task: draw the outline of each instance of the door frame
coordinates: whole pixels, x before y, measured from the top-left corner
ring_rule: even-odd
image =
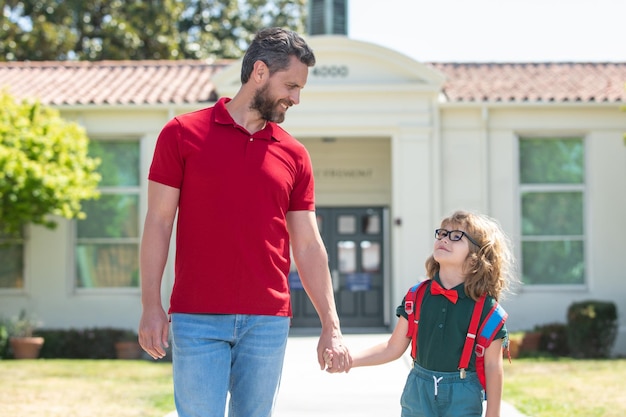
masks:
[[[392,285],[391,280],[391,250],[390,246],[391,240],[390,231],[391,227],[390,218],[390,210],[388,206],[354,205],[356,206],[317,206],[317,213],[324,214],[324,218],[334,219],[337,212],[354,210],[363,211],[371,208],[380,213],[381,232],[376,238],[381,243],[381,271],[377,273],[382,281],[380,285],[380,307],[381,311],[378,315],[381,325],[358,325],[348,326],[348,328],[370,328],[389,327],[392,315],[390,297]],[[294,315],[296,326],[301,328],[310,327],[311,319],[311,311],[310,300],[303,301],[303,293],[292,291],[292,302],[301,303],[306,303],[307,305],[294,306]],[[324,220],[321,225],[320,231],[329,256],[329,268],[331,272],[331,276],[334,275],[332,265],[337,259],[337,249],[333,244],[329,244],[331,233],[335,233],[336,225],[331,221]],[[332,277],[333,281],[333,288],[336,301],[339,308],[337,287],[338,282],[336,277]],[[301,324],[297,323],[297,317],[301,317]],[[296,316],[296,313],[304,313],[304,316]],[[342,329],[347,326],[342,323]]]

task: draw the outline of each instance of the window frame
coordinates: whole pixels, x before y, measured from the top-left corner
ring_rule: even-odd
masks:
[[[90,137],[88,141],[115,142],[136,142],[138,147],[138,177],[138,184],[131,186],[98,186],[101,195],[120,195],[137,196],[137,217],[136,221],[138,226],[137,237],[113,238],[78,238],[78,225],[77,220],[73,220],[71,227],[72,244],[70,252],[71,259],[69,276],[71,280],[69,284],[74,293],[84,295],[123,294],[130,294],[134,295],[139,294],[141,290],[140,281],[136,287],[129,286],[119,287],[79,287],[77,284],[78,278],[76,249],[79,244],[84,242],[97,243],[117,242],[122,243],[133,243],[137,245],[138,259],[143,228],[142,219],[144,200],[144,187],[145,183],[144,174],[143,142],[142,137],[135,134],[130,134],[112,137],[108,136],[100,136]]]
[[[522,229],[523,219],[522,207],[523,195],[529,192],[544,193],[561,192],[580,192],[582,196],[582,216],[581,220],[583,229],[581,235],[552,235],[551,237],[560,237],[559,241],[581,241],[583,245],[583,260],[584,270],[581,283],[560,284],[551,282],[539,284],[522,282],[524,289],[532,291],[586,291],[590,285],[589,281],[591,276],[589,257],[590,246],[589,211],[589,193],[588,185],[590,172],[588,162],[589,158],[588,153],[587,134],[577,133],[550,132],[538,134],[517,133],[516,138],[516,174],[518,191],[516,197],[516,202],[518,225],[518,243],[516,253],[519,265],[520,279],[523,279],[523,244],[527,241],[541,241],[546,235],[531,235],[525,236]],[[523,184],[521,177],[521,156],[520,145],[522,140],[564,140],[573,139],[580,140],[583,148],[583,177],[582,182],[574,184],[570,183],[535,183]]]
[[[28,254],[29,250],[29,229],[30,225],[26,225],[22,227],[21,237],[4,237],[0,236],[0,244],[5,243],[20,243],[22,246],[22,262],[23,270],[22,268],[23,286],[21,287],[0,287],[0,295],[18,295],[27,294],[30,281],[28,272],[29,268],[27,261],[29,258]]]

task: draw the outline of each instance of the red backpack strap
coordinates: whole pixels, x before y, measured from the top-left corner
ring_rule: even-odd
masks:
[[[485,318],[479,330],[475,348],[476,358],[476,370],[478,377],[483,389],[486,389],[486,379],[484,361],[485,352],[498,332],[502,327],[508,317],[508,314],[496,301]]]
[[[405,297],[405,312],[407,313],[408,329],[406,336],[407,337],[411,338],[412,347],[411,352],[412,359],[416,359],[417,342],[418,326],[422,301],[427,285],[430,281],[429,279],[421,282],[410,288]]]
[[[459,369],[461,378],[465,378],[465,372],[469,364],[472,352],[477,336],[477,332],[484,305],[486,298],[486,294],[483,294],[476,302],[474,307],[464,345],[460,359],[458,369]]]

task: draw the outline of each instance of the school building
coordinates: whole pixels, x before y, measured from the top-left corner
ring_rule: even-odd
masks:
[[[579,300],[612,301],[618,305],[619,331],[613,354],[626,355],[626,243],[621,239],[620,224],[626,212],[626,63],[422,63],[389,49],[337,35],[318,35],[307,39],[318,57],[298,105],[289,110],[283,126],[308,147],[315,168],[318,222],[328,250],[337,304],[344,329],[363,330],[391,328],[395,323],[394,311],[408,288],[424,276],[424,262],[429,255],[440,219],[457,209],[480,211],[497,219],[511,238],[523,284],[501,302],[509,314],[509,330],[528,330],[545,323],[565,323],[568,305]],[[239,89],[240,61],[108,61],[102,62],[0,62],[0,85],[18,98],[37,98],[86,128],[94,154],[102,158],[101,199],[86,203],[87,221],[60,220],[56,230],[27,226],[22,239],[14,242],[0,272],[0,316],[15,316],[22,308],[37,315],[47,328],[123,327],[136,329],[140,315],[138,250],[146,208],[148,170],[158,132],[172,116],[212,105],[220,96],[231,96]],[[294,270],[290,276],[295,327],[314,327],[320,325]],[[166,308],[173,279],[173,251],[163,279],[163,301]]]

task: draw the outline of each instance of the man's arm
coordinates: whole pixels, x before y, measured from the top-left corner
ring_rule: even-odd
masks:
[[[331,349],[333,356],[333,367],[331,372],[337,372],[348,371],[352,365],[352,359],[347,349],[343,344],[343,338],[337,313],[328,263],[328,256],[318,229],[315,212],[311,211],[294,211],[287,213],[287,222],[294,259],[304,288],[312,302],[317,312],[321,322],[322,330],[317,348],[318,361],[322,370],[325,366],[323,355],[325,348]]]
[[[179,189],[174,188],[149,180],[148,189],[148,209],[143,232],[140,255],[141,287],[142,313],[139,326],[139,341],[142,347],[149,355],[155,359],[163,358],[166,353],[164,348],[168,347],[168,336],[169,324],[167,316],[162,306],[161,293],[161,287],[162,277],[167,260],[170,241],[180,193]]]

